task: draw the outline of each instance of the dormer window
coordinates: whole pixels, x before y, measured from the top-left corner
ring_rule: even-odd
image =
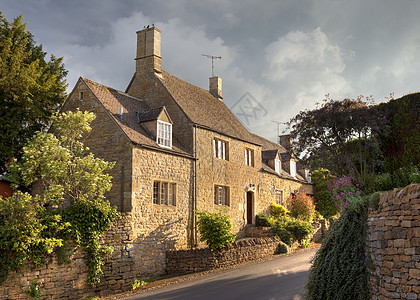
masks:
[[[163,147],[172,148],[172,124],[163,121],[157,120],[157,133],[156,138],[157,138],[156,142],[161,146]]]
[[[296,162],[291,160],[290,161],[290,175],[295,178],[296,176]]]
[[[279,174],[280,174],[281,170],[281,161],[279,159],[275,159],[274,161],[275,165],[275,172]]]

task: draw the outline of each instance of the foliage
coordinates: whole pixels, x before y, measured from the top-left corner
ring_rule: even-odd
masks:
[[[274,222],[273,227],[274,230],[281,240],[281,241],[290,246],[292,245],[294,241],[298,241],[300,243],[305,239],[309,238],[310,234],[314,231],[312,225],[308,222],[288,217],[279,218]]]
[[[272,227],[272,223],[274,219],[275,218],[262,214],[257,214],[256,217],[256,226],[259,227]]]
[[[23,266],[24,261],[31,261],[33,267],[38,267],[44,264],[54,250],[63,245],[63,239],[59,236],[65,236],[68,231],[70,224],[63,221],[60,215],[54,214],[45,209],[37,197],[33,198],[28,194],[17,191],[11,197],[6,199],[0,198],[0,281],[3,281],[7,276],[9,270],[17,270]]]
[[[333,194],[332,198],[335,202],[337,208],[341,210],[348,208],[356,210],[363,206],[365,202],[364,201],[358,188],[359,185],[354,186],[351,181],[350,177],[341,177],[343,178],[334,177],[331,182],[326,182],[329,189]]]
[[[381,173],[383,174],[376,175],[374,179],[374,190],[379,191],[383,191],[392,190],[394,187],[394,185],[392,177],[390,173]]]
[[[289,201],[290,209],[290,215],[295,218],[306,221],[311,222],[313,219],[315,212],[315,205],[311,197],[305,193],[299,192],[296,193],[296,194],[291,197],[293,198]]]
[[[134,290],[141,286],[145,285],[147,283],[144,281],[137,280],[133,283],[132,288],[132,290]]]
[[[329,170],[323,168],[319,168],[321,169],[314,170],[312,174],[312,180],[315,186],[315,192],[316,210],[321,214],[327,219],[336,214],[340,210],[337,209],[333,200],[331,197],[333,196],[331,192],[328,188],[326,183],[333,178]]]
[[[316,254],[312,263],[306,288],[306,299],[310,300],[315,299],[335,300],[360,299],[369,299],[367,282],[368,274],[365,262],[365,248],[367,225],[367,208],[360,210],[345,209],[339,220],[332,224],[324,239],[321,247]]]
[[[312,110],[302,111],[288,122],[292,137],[296,140],[294,147],[297,153],[304,153],[303,160],[309,161],[313,168],[326,168],[337,174],[345,174],[354,178],[364,187],[368,187],[370,183],[366,181],[368,174],[374,173],[377,166],[379,151],[377,136],[384,133],[388,129],[386,115],[381,111],[374,108],[372,99],[368,98],[364,101],[362,95],[356,99],[345,99],[341,101],[332,100],[327,96],[323,103]]]
[[[385,171],[391,174],[393,174],[403,167],[414,166],[420,165],[420,122],[418,122],[420,113],[420,93],[413,93],[405,96],[399,99],[391,99],[389,102],[378,104],[378,110],[386,114],[390,130],[383,133],[380,137],[380,147],[385,157]]]
[[[278,247],[277,252],[280,254],[284,254],[289,252],[289,248],[288,247],[284,242],[280,241]]]
[[[326,218],[320,214],[319,211],[315,211],[314,217],[314,221],[320,221]]]
[[[197,212],[198,216],[198,220],[197,222],[200,235],[200,241],[206,242],[211,251],[222,248],[232,244],[235,240],[236,237],[231,231],[232,224],[228,215],[223,215],[221,209],[220,211],[214,213],[206,211]]]
[[[32,34],[26,28],[22,16],[15,18],[13,22],[9,22],[0,12],[0,131],[2,135],[0,146],[0,174],[4,172],[6,164],[14,157],[18,157],[24,144],[28,138],[32,137],[35,132],[46,127],[52,114],[58,110],[66,95],[66,84],[65,77],[67,73],[63,64],[63,58],[56,58],[53,54],[50,59],[46,60],[46,53],[42,49],[42,45],[36,45]]]
[[[21,160],[13,162],[10,166],[11,176],[27,185],[34,184],[42,186],[42,192],[33,196],[16,193],[17,197],[25,200],[25,206],[16,208],[19,214],[29,216],[24,218],[26,222],[31,222],[32,226],[44,226],[40,228],[36,227],[33,234],[38,234],[35,238],[24,232],[15,232],[15,239],[22,239],[23,249],[7,249],[2,255],[10,255],[15,254],[19,259],[19,268],[24,260],[31,260],[37,264],[42,264],[46,253],[50,253],[54,250],[58,250],[60,262],[70,259],[60,258],[64,252],[71,256],[75,252],[66,250],[67,244],[71,238],[87,252],[87,264],[89,268],[88,281],[93,286],[97,284],[102,274],[101,267],[104,263],[104,257],[112,252],[112,248],[100,245],[99,241],[102,235],[111,225],[118,215],[117,210],[108,203],[103,194],[111,189],[111,176],[105,173],[113,167],[113,163],[109,163],[94,157],[83,144],[83,136],[91,130],[89,124],[95,117],[92,113],[76,111],[64,113],[53,117],[54,122],[53,133],[39,132],[33,137],[23,149],[23,154]],[[33,214],[28,214],[28,207],[38,210]],[[12,215],[4,216],[5,222],[10,222]],[[6,268],[16,269],[13,263],[9,263]],[[0,249],[4,248],[6,243],[0,240]],[[32,247],[32,243],[36,243],[36,247]]]
[[[285,217],[290,213],[285,207],[274,202],[272,202],[270,206],[270,213],[274,218]]]
[[[25,289],[23,291],[27,294],[35,298],[36,299],[40,299],[41,295],[42,297],[41,286],[45,280],[43,279],[39,280],[32,280],[31,282],[27,281],[27,285]]]
[[[376,192],[371,195],[370,196],[368,200],[369,206],[371,208],[375,210],[377,210],[379,207],[380,197],[380,193],[378,192]]]

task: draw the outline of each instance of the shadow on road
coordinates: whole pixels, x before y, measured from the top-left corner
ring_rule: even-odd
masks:
[[[217,300],[232,299],[239,299],[243,300],[248,299],[287,300],[298,300],[303,299],[303,295],[302,291],[306,282],[308,271],[294,272],[274,274],[255,278],[248,276],[241,276],[228,279],[219,279],[192,285],[186,283],[178,285],[178,287],[164,289],[157,292],[149,292],[127,298],[125,300],[146,299],[172,300],[179,299]]]

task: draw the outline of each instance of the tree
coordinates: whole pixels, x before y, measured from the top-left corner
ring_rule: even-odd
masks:
[[[364,102],[362,96],[356,99],[345,99],[341,101],[332,100],[328,96],[321,105],[317,105],[316,109],[302,111],[288,122],[292,137],[296,140],[294,147],[297,153],[304,153],[302,159],[308,161],[313,168],[327,168],[336,174],[349,176],[353,178],[366,188],[374,184],[369,181],[378,161],[379,150],[377,135],[387,129],[387,123],[385,115],[373,107],[373,101],[369,97]]]
[[[104,263],[104,256],[112,252],[112,248],[103,246],[99,243],[101,236],[111,225],[117,216],[116,208],[112,207],[104,194],[111,189],[111,177],[107,172],[114,164],[95,157],[83,144],[83,139],[91,130],[89,123],[93,121],[95,117],[93,113],[76,111],[53,116],[53,126],[50,132],[37,132],[23,149],[23,155],[19,161],[15,159],[9,167],[11,177],[20,182],[37,187],[33,191],[33,196],[21,193],[17,193],[6,201],[0,201],[0,261],[4,262],[9,257],[16,258],[16,263],[8,265],[11,269],[19,268],[24,260],[38,260],[37,266],[45,260],[45,256],[63,245],[69,236],[87,252],[87,263],[89,267],[88,282],[92,285],[96,285],[102,273],[101,267]],[[30,221],[35,229],[29,233],[20,226],[16,226],[18,218],[28,221],[29,216],[35,220]],[[9,231],[14,229],[13,243],[7,243]],[[17,249],[15,245],[26,245]],[[8,215],[7,211],[14,212]]]
[[[331,181],[335,177],[330,174],[330,171],[326,169],[320,168],[313,171],[312,176],[312,180],[315,186],[315,194],[316,210],[323,216],[327,219],[337,214],[339,210],[335,205],[333,198],[332,200],[333,195],[331,191],[327,188],[327,182]]]
[[[0,11],[0,130],[1,134],[0,143],[0,174],[4,172],[6,164],[14,157],[18,157],[26,140],[34,135],[34,133],[46,127],[52,114],[57,111],[65,99],[66,95],[66,84],[65,77],[67,73],[61,59],[51,55],[50,61],[45,59],[46,53],[42,49],[42,45],[36,45],[32,34],[26,28],[26,24],[22,23],[23,16],[16,17],[10,24]]]

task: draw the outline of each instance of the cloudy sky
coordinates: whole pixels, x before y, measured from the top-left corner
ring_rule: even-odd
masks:
[[[178,77],[208,90],[208,79],[211,75],[211,61],[200,54],[223,56],[221,60],[215,60],[215,75],[222,77],[224,101],[248,129],[274,141],[276,137],[277,125],[272,121],[285,122],[304,109],[311,109],[328,94],[334,99],[355,98],[360,95],[373,96],[376,102],[386,101],[390,93],[397,97],[420,90],[420,1],[414,0],[312,0],[283,0],[203,1],[181,0],[163,1],[119,0],[0,0],[0,9],[9,21],[22,13],[31,33],[49,55],[63,56],[66,67],[69,71],[67,79],[70,92],[78,77],[82,76],[117,89],[124,91],[135,70],[136,31],[151,23],[162,30],[162,68]]]

